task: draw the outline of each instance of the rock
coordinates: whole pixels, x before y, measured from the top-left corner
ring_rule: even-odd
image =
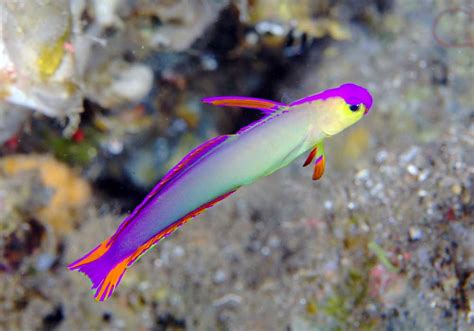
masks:
[[[137,63],[131,64],[124,61],[117,60],[109,63],[105,68],[90,75],[88,79],[89,87],[87,95],[105,108],[114,108],[126,104],[139,102],[148,94],[154,81],[151,68],[143,64]]]
[[[1,100],[20,106],[39,111],[49,116],[62,118],[79,113],[82,109],[82,98],[78,86],[78,78],[75,71],[73,51],[68,51],[66,45],[70,45],[72,29],[68,0],[53,1],[21,1],[6,2],[0,5],[0,12],[2,12],[2,30],[0,34],[0,81],[2,85]]]
[[[87,182],[75,174],[72,169],[48,156],[43,156],[31,154],[29,155],[14,155],[0,159],[0,169],[8,176],[22,176],[23,172],[35,171],[39,174],[42,184],[53,192],[51,199],[44,208],[37,211],[38,218],[44,223],[49,225],[60,235],[66,234],[72,230],[74,224],[82,214],[90,198],[91,190]]]

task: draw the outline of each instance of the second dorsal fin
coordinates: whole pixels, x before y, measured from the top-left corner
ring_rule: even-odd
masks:
[[[143,209],[168,185],[172,185],[173,180],[177,178],[182,173],[191,167],[196,162],[205,155],[219,146],[233,135],[222,135],[213,138],[205,142],[194,149],[190,152],[162,178],[145,198],[121,224],[111,239],[113,241],[118,235],[122,231],[133,221],[140,212]]]

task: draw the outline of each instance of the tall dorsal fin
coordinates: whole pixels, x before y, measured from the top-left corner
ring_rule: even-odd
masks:
[[[249,97],[233,96],[219,96],[215,97],[211,97],[200,100],[205,103],[217,106],[234,107],[238,107],[252,109],[257,109],[267,114],[271,113],[280,108],[286,106],[286,104],[274,101],[263,99]]]

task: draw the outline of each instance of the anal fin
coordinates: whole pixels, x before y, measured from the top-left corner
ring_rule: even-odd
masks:
[[[222,144],[233,135],[221,135],[223,136],[218,136],[207,141],[197,147],[190,152],[162,178],[145,198],[121,224],[112,237],[111,241],[115,240],[122,231],[132,222],[133,222],[143,209],[157,197],[166,186],[172,184],[173,180],[179,176],[184,171],[185,171],[202,157]]]
[[[197,216],[206,210],[212,207],[219,202],[223,200],[235,192],[239,188],[237,188],[226,193],[203,205],[187,214],[156,234],[137,249],[131,256],[126,267],[130,266],[138,259],[148,250],[152,248],[155,245],[162,239],[168,236],[184,224],[193,218]]]

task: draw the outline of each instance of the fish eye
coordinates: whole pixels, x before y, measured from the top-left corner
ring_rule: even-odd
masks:
[[[353,112],[355,112],[359,110],[360,108],[360,104],[352,104],[354,105],[350,105],[349,109]]]

